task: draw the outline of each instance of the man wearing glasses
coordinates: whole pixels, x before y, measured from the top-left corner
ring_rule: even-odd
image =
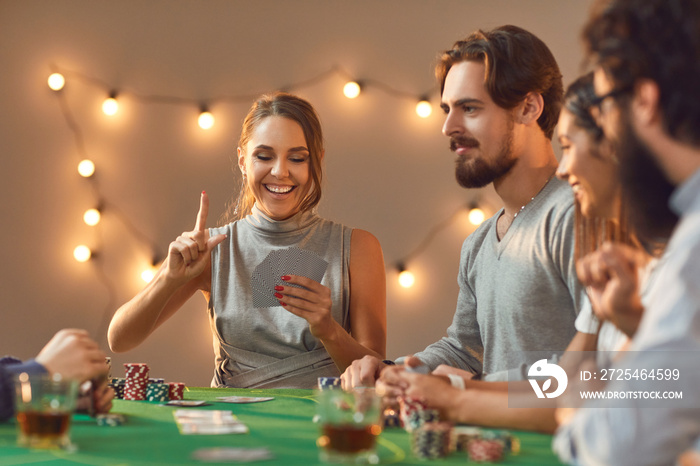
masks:
[[[623,193],[630,205],[631,221],[638,230],[652,233],[660,238],[671,236],[659,265],[642,320],[628,352],[618,362],[616,367],[631,377],[619,377],[608,383],[604,391],[618,396],[588,403],[559,428],[554,446],[562,460],[577,464],[651,465],[674,464],[682,453],[697,444],[700,433],[700,241],[700,3],[696,0],[612,0],[601,4],[584,30],[584,40],[595,69],[595,89],[598,96],[591,112],[615,146],[620,162],[620,174]],[[680,220],[672,232],[666,226],[674,223],[654,216],[663,210],[655,207],[667,202]],[[678,368],[679,377],[674,380],[647,377],[650,371]],[[650,402],[644,395],[670,393],[682,393],[681,397]]]

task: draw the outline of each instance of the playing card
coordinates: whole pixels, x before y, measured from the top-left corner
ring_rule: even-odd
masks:
[[[217,397],[218,402],[233,403],[253,403],[260,402],[269,401],[274,399],[274,397],[258,397],[236,396],[227,396],[223,397]]]
[[[227,424],[223,424],[200,422],[195,423],[191,423],[180,425],[180,432],[184,435],[211,435],[234,434],[244,434],[249,432],[248,427],[241,423]]]
[[[248,433],[248,427],[237,419],[230,411],[212,410],[188,410],[178,409],[173,413],[180,432],[184,435],[192,435],[237,434]]]
[[[284,283],[280,277],[284,275],[296,275],[306,277],[318,282],[322,280],[328,265],[326,261],[313,252],[294,247],[272,251],[254,270],[251,277],[251,283],[254,308],[265,308],[279,306],[279,301],[274,296],[274,285],[297,286]]]
[[[191,407],[195,407],[200,406],[207,405],[207,401],[193,400],[171,400],[163,404],[168,406]]]
[[[244,462],[265,460],[274,458],[272,454],[267,448],[246,448],[224,447],[215,447],[213,448],[203,448],[195,451],[192,455],[193,459],[206,462]]]

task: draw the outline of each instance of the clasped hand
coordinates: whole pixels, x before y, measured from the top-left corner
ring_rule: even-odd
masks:
[[[645,258],[640,252],[626,245],[605,243],[600,249],[586,256],[577,263],[577,273],[582,284],[587,287],[588,295],[596,316],[602,320],[609,320],[630,337],[635,333],[643,312],[638,285],[638,268],[642,266]]]

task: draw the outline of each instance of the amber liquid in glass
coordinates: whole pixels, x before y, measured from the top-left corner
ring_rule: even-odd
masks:
[[[49,440],[52,438],[58,438],[62,436],[67,432],[70,422],[70,413],[64,412],[47,412],[28,411],[17,413],[17,419],[22,433],[29,438],[39,438]]]
[[[349,453],[356,453],[372,449],[375,446],[376,438],[379,429],[374,425],[360,426],[349,424],[344,425],[324,425],[322,428],[323,435],[327,437],[328,441],[327,448],[336,452]]]

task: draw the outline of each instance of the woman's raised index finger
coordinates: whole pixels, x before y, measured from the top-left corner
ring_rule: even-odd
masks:
[[[196,231],[204,231],[208,214],[208,210],[209,204],[208,196],[205,191],[202,191],[200,199],[200,208],[197,217],[195,228]]]

